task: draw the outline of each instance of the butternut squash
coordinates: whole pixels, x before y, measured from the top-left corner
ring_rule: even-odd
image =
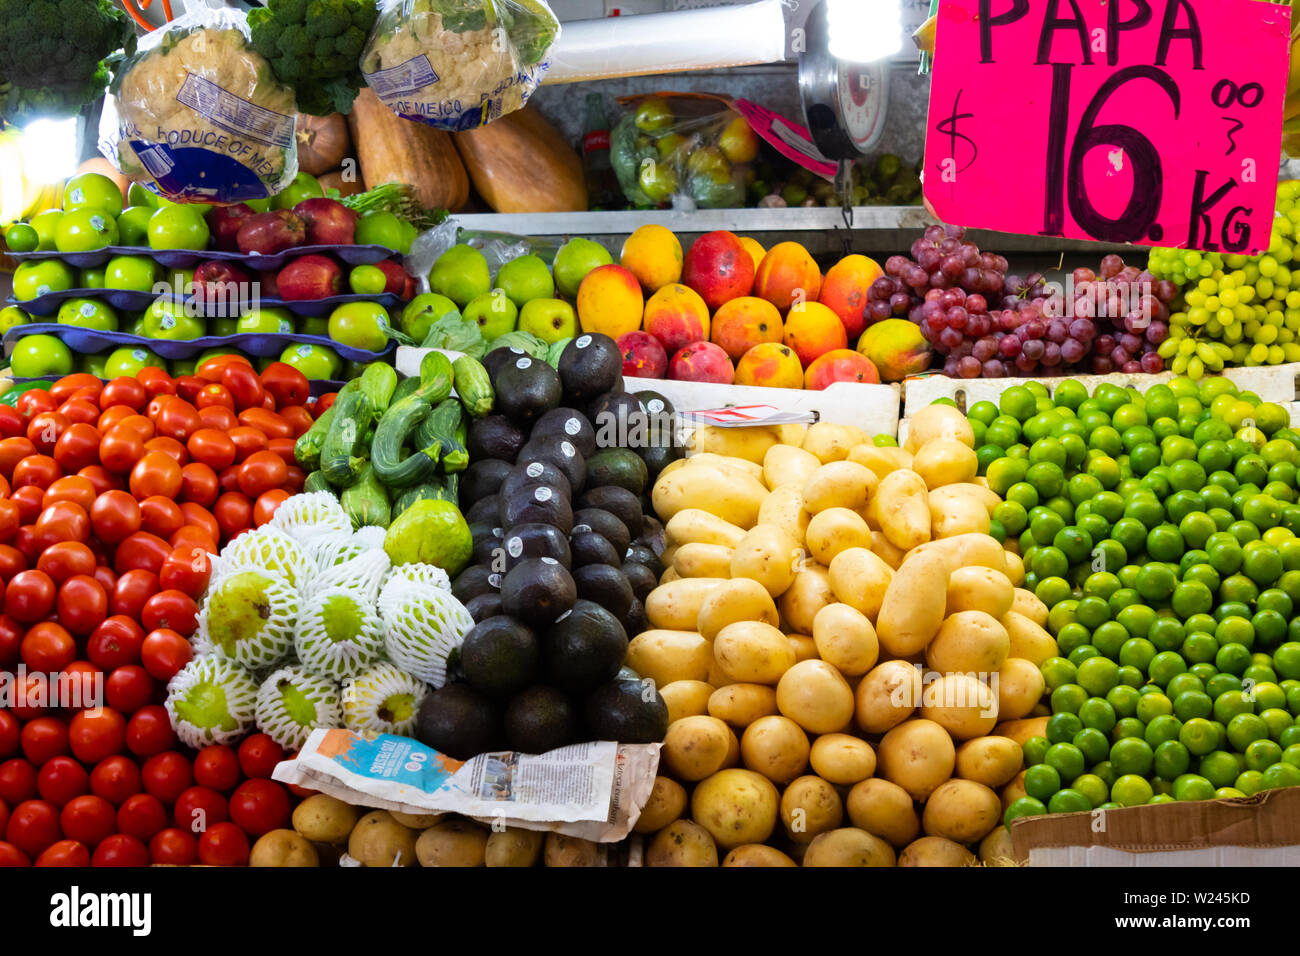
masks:
[[[493,210],[500,213],[582,211],[587,209],[588,201],[581,158],[558,131],[531,105],[478,128],[453,134],[455,144],[478,193]]]
[[[358,95],[349,118],[349,125],[363,180],[369,188],[391,182],[410,184],[415,188],[421,204],[432,209],[443,208],[453,212],[462,208],[468,199],[469,185],[467,173],[447,133],[425,125],[401,119],[387,108],[368,87]]]

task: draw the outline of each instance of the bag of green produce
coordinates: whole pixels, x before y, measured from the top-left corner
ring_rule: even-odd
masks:
[[[99,149],[124,175],[164,197],[178,202],[229,203],[269,198],[289,185],[297,173],[295,93],[277,81],[266,59],[252,49],[248,22],[242,11],[199,6],[142,39],[137,50],[116,73],[101,116]]]

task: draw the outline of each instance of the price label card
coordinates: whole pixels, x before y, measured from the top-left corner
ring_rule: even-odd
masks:
[[[926,197],[945,222],[1016,233],[1252,254],[1267,249],[1274,207],[1284,101],[1289,67],[1290,7],[1253,0],[941,0],[930,99],[924,176]]]

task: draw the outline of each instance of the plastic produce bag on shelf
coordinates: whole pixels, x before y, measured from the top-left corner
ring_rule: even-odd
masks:
[[[245,14],[228,8],[200,6],[148,35],[116,74],[102,112],[99,133],[99,150],[127,177],[176,202],[231,203],[268,198],[291,184],[297,172],[295,92],[276,81],[266,60],[251,48]]]
[[[403,261],[404,267],[410,275],[418,277],[423,292],[429,291],[427,278],[437,260],[448,250],[458,244],[469,245],[483,254],[494,282],[500,267],[523,255],[538,255],[549,267],[564,242],[553,239],[523,236],[507,233],[463,229],[454,217],[453,218],[417,236]]]
[[[549,67],[549,54],[560,32],[560,23],[544,0],[381,0],[379,16],[362,56],[362,71],[369,86],[394,113],[406,119],[450,131],[473,129],[523,107]]]

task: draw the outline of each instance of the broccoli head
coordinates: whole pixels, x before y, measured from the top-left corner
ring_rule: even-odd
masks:
[[[357,93],[364,82],[360,69],[360,55],[378,14],[376,0],[270,0],[265,7],[251,11],[248,18],[253,48],[267,59],[278,80],[295,89],[298,111],[315,115],[349,111]]]

